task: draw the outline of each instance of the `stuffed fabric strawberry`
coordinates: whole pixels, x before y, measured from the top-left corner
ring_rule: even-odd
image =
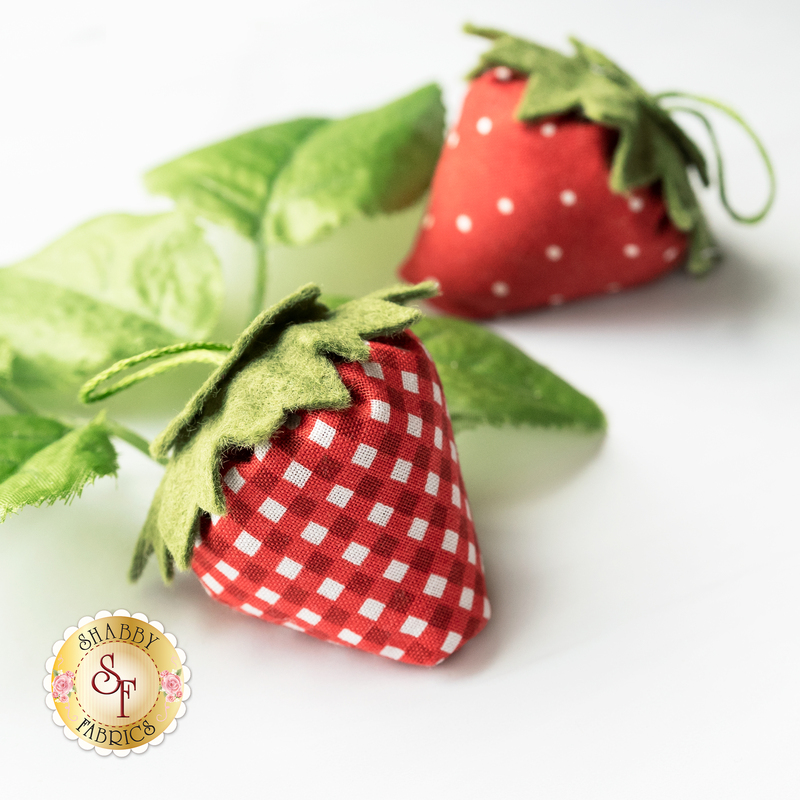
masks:
[[[492,30],[468,29],[495,41],[475,71],[459,120],[447,138],[433,181],[429,206],[413,251],[400,270],[406,280],[436,279],[443,292],[433,303],[448,312],[470,317],[489,317],[605,292],[611,293],[651,280],[683,263],[691,273],[701,274],[710,268],[714,255],[713,242],[686,173],[694,167],[705,184],[708,178],[704,157],[655,98],[603,55],[576,41],[573,58]],[[751,219],[730,213],[742,221],[756,221],[765,215],[772,198],[762,212]],[[755,139],[771,173],[768,158]]]
[[[432,294],[432,285],[422,285],[368,296],[330,311],[316,300],[320,290],[309,286],[256,318],[205,385],[153,445],[155,455],[172,455],[137,548],[131,575],[138,577],[150,552],[156,551],[164,573],[191,565],[210,596],[252,616],[299,630],[325,640],[414,664],[435,665],[483,629],[489,615],[482,567],[445,401],[434,363],[408,327],[421,315],[400,303]]]

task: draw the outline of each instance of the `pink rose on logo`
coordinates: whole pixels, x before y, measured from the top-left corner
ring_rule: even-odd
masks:
[[[182,688],[182,680],[176,675],[169,672],[161,673],[161,685],[167,696],[167,702],[175,702],[176,696],[180,696]]]
[[[74,674],[70,673],[65,673],[56,677],[56,678],[53,682],[53,692],[54,696],[58,695],[60,701],[65,703],[69,693],[73,687],[73,682]]]

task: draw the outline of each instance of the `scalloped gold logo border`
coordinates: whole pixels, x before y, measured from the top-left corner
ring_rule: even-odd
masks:
[[[63,728],[65,737],[76,741],[83,750],[94,750],[101,755],[127,756],[131,752],[141,753],[163,741],[165,735],[177,729],[177,721],[185,712],[185,703],[190,693],[188,682],[190,675],[184,651],[178,647],[175,636],[165,631],[164,626],[140,613],[131,614],[121,609],[113,613],[103,610],[93,617],[84,617],[74,626],[64,631],[64,638],[53,645],[53,655],[45,665],[47,672],[43,685],[47,692],[46,703],[53,713],[53,721]]]

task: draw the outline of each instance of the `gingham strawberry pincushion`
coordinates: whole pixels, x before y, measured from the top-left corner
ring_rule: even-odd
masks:
[[[138,578],[150,553],[156,552],[164,577],[191,565],[210,596],[244,613],[330,641],[413,664],[436,665],[484,628],[490,614],[481,561],[445,400],[433,360],[408,327],[421,315],[402,303],[433,294],[431,283],[378,293],[345,304],[331,312],[318,301],[319,289],[307,286],[255,319],[189,404],[152,445],[156,456],[171,456],[135,553],[131,576]]]

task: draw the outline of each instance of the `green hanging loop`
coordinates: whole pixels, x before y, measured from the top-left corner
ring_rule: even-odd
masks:
[[[89,380],[80,388],[79,397],[82,402],[88,404],[105,399],[145,380],[186,364],[197,363],[208,363],[218,367],[224,361],[225,355],[231,350],[230,346],[224,344],[203,342],[188,342],[154,349],[126,359],[121,360]],[[174,354],[174,357],[147,367],[113,384],[107,388],[99,390],[99,386],[117,374],[141,363]]]
[[[741,126],[755,144],[767,171],[770,187],[768,198],[760,211],[750,216],[741,214],[733,209],[727,197],[724,168],[721,150],[717,137],[709,120],[700,110],[685,106],[664,107],[668,113],[683,112],[691,114],[701,121],[707,130],[715,155],[719,185],[720,198],[723,206],[734,220],[748,224],[755,224],[764,218],[773,204],[776,192],[776,180],[773,165],[764,145],[752,128],[736,111],[724,104],[712,99],[682,92],[673,91],[658,94],[653,97],[658,101],[668,98],[682,98],[705,104],[723,112]]]

